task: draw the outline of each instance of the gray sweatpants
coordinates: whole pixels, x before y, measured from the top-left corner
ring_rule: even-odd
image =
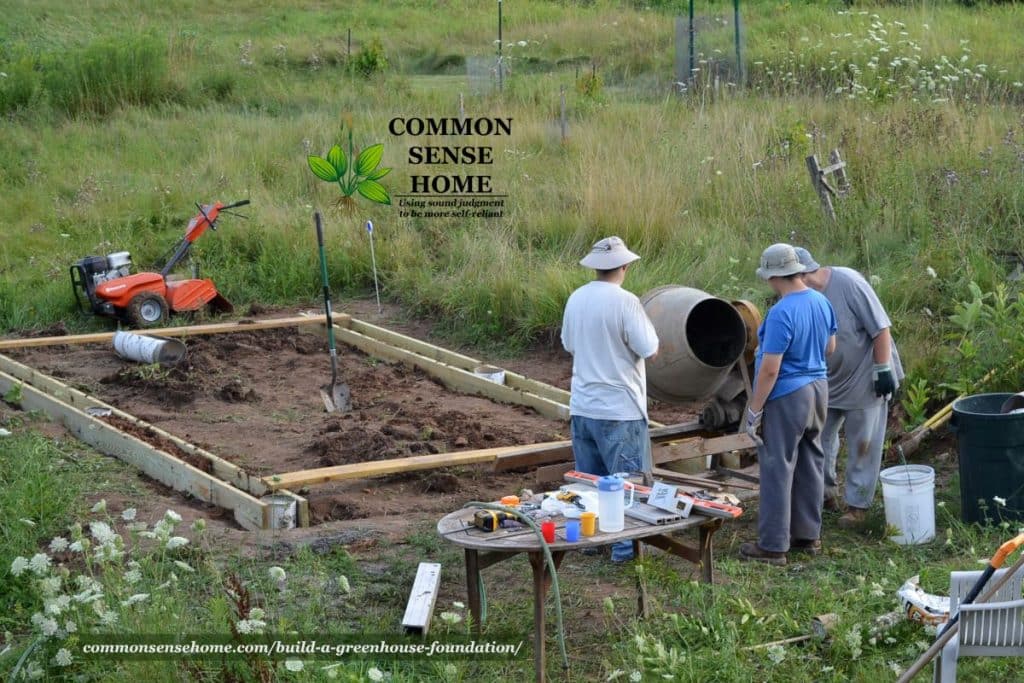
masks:
[[[822,444],[825,454],[825,496],[838,498],[837,464],[840,447],[839,430],[843,428],[847,449],[847,458],[845,482],[845,500],[848,506],[865,509],[869,508],[874,498],[880,469],[888,414],[888,401],[880,398],[876,405],[863,409],[848,410],[831,408],[827,410],[827,416],[822,435]]]
[[[821,443],[821,432],[826,418],[828,389],[826,380],[821,379],[779,398],[767,402],[764,406],[762,428],[763,443],[758,449],[760,469],[760,503],[758,523],[759,545],[763,550],[774,552],[788,552],[791,540],[817,540],[820,534],[824,487],[824,456]]]

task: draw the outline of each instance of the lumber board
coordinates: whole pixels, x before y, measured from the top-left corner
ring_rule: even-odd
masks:
[[[485,364],[494,365],[505,373],[505,386],[535,395],[563,405],[568,406],[570,398],[570,392],[555,386],[539,381],[490,363],[375,325],[351,317],[347,322],[343,321],[341,325],[353,331],[395,347],[424,356],[432,360],[464,370],[471,373],[478,367]],[[651,426],[662,427],[661,423],[651,422]]]
[[[553,482],[561,482],[566,473],[576,468],[573,461],[554,464],[538,467],[536,471],[536,482],[538,486]]]
[[[502,454],[497,457],[493,467],[494,471],[502,471],[564,462],[573,460],[573,454],[571,441],[549,442],[520,447],[516,450]]]
[[[652,448],[652,459],[654,465],[700,457],[737,450],[747,449],[756,447],[755,442],[746,432],[710,438],[694,437],[669,445]]]
[[[324,320],[308,316],[294,316],[284,318],[248,321],[244,320],[231,322],[152,329],[131,330],[136,333],[148,336],[183,337],[236,332],[241,332],[319,324],[324,324]],[[107,343],[112,342],[115,332],[85,334],[0,340],[0,351],[14,349],[59,345],[71,345],[97,343]],[[335,314],[335,320],[343,321],[349,317],[344,314]]]
[[[570,441],[549,442],[517,447],[513,450],[500,454],[494,464],[494,471],[501,471],[560,463],[574,460]],[[652,450],[658,449],[653,445],[662,440],[667,440],[694,433],[708,434],[699,422],[691,422],[674,425],[653,427],[648,431],[652,441]]]
[[[84,412],[86,408],[95,407],[110,410],[112,414],[173,443],[184,451],[210,462],[213,475],[255,496],[263,495],[268,492],[261,479],[250,475],[242,468],[153,425],[32,368],[0,354],[0,370],[7,373]],[[296,500],[299,526],[309,526],[308,500],[288,490],[278,490],[280,494],[290,496]]]
[[[211,465],[212,473],[221,479],[239,488],[255,495],[261,495],[267,492],[258,478],[249,476],[242,468],[155,426],[26,365],[0,354],[0,370],[27,383],[81,411],[94,407],[110,410],[112,414],[143,429],[150,430],[159,437],[170,441],[186,452],[209,461]]]
[[[472,372],[478,367],[485,364],[493,364],[462,354],[353,318],[349,322],[348,327],[352,330],[402,349],[414,352],[440,362]],[[569,392],[554,386],[505,369],[501,368],[505,373],[505,384],[510,387],[529,392],[559,403],[568,404],[570,396]]]
[[[376,325],[353,318],[345,326],[354,331],[381,341],[393,346],[420,354],[436,361],[471,371],[476,367],[482,364],[479,360]]]
[[[546,452],[557,453],[560,460],[565,460],[563,453],[568,452],[568,460],[572,458],[570,441],[556,441],[534,444],[477,449],[455,452],[340,465],[278,474],[264,477],[262,482],[269,490],[284,486],[294,488],[333,481],[357,478],[369,478],[402,472],[446,467],[456,465],[496,462],[501,459]]]
[[[690,422],[664,426],[659,426],[654,423],[650,423],[649,436],[653,442],[658,442],[672,439],[674,437],[684,436],[688,437],[693,436],[716,436],[717,434],[708,430],[699,420],[694,420]]]
[[[368,478],[412,471],[490,462],[497,457],[492,453],[477,451],[436,454],[350,464],[299,471],[266,476],[262,480],[269,490],[277,490],[284,488],[292,489],[335,481]]]
[[[109,455],[114,456],[134,466],[150,477],[179,491],[185,492],[201,500],[231,510],[239,524],[249,530],[265,530],[269,524],[269,507],[249,494],[166,453],[125,432],[66,403],[4,372],[0,372],[0,395],[20,386],[20,408],[30,410],[40,410],[64,426],[80,440]]]
[[[342,326],[335,325],[335,332],[337,339],[370,355],[388,361],[406,363],[420,369],[438,379],[450,389],[470,394],[482,395],[497,401],[528,406],[545,416],[554,419],[566,420],[569,416],[568,406],[537,395],[532,393],[497,384],[463,369],[402,348],[396,347]]]
[[[415,634],[425,636],[429,629],[435,607],[440,585],[441,563],[420,562],[418,568],[402,622],[403,631],[407,634]]]
[[[261,496],[268,492],[261,479],[250,475],[242,468],[175,435],[85,393],[35,369],[0,354],[0,370],[81,411],[94,407],[110,410],[112,415],[116,416],[173,443],[185,452],[210,462],[212,473],[222,480],[255,496]],[[279,494],[291,496],[296,500],[299,526],[309,526],[308,500],[288,490],[278,490]]]

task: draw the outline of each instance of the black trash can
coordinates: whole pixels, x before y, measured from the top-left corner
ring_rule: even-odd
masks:
[[[992,393],[969,396],[956,400],[952,406],[951,426],[958,439],[960,481],[963,519],[967,522],[985,522],[986,515],[991,521],[1024,520],[1024,414],[1002,414],[1001,409],[1005,401],[1015,394],[1007,393]],[[994,499],[1005,500],[1005,507]]]

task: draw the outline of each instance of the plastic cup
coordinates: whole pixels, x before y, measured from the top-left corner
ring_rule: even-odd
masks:
[[[587,511],[580,514],[580,521],[582,533],[583,536],[593,536],[596,532],[596,520],[597,516],[595,512]]]
[[[544,540],[548,543],[554,543],[555,539],[555,523],[552,521],[546,521],[541,524],[541,529]]]
[[[581,526],[580,520],[571,519],[566,522],[566,540],[569,542],[578,542],[580,538]]]

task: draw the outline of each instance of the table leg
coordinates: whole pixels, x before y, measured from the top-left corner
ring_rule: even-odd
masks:
[[[547,591],[551,583],[551,575],[546,565],[544,552],[529,552],[528,556],[533,572],[534,596],[534,648],[535,674],[537,683],[543,683],[546,679],[545,630],[545,606]],[[556,569],[560,564],[566,551],[556,552],[552,551],[552,559]]]
[[[640,564],[644,558],[643,544],[638,540],[632,540],[635,559],[637,576],[638,600],[638,616],[643,619],[648,618],[649,614],[646,577],[644,567]]]
[[[707,583],[713,583],[713,534],[722,526],[723,522],[719,519],[708,523],[699,527],[699,546],[702,580]]]
[[[478,550],[466,548],[465,554],[467,590],[467,594],[470,612],[475,632],[479,634],[482,626],[481,621],[480,572]]]

